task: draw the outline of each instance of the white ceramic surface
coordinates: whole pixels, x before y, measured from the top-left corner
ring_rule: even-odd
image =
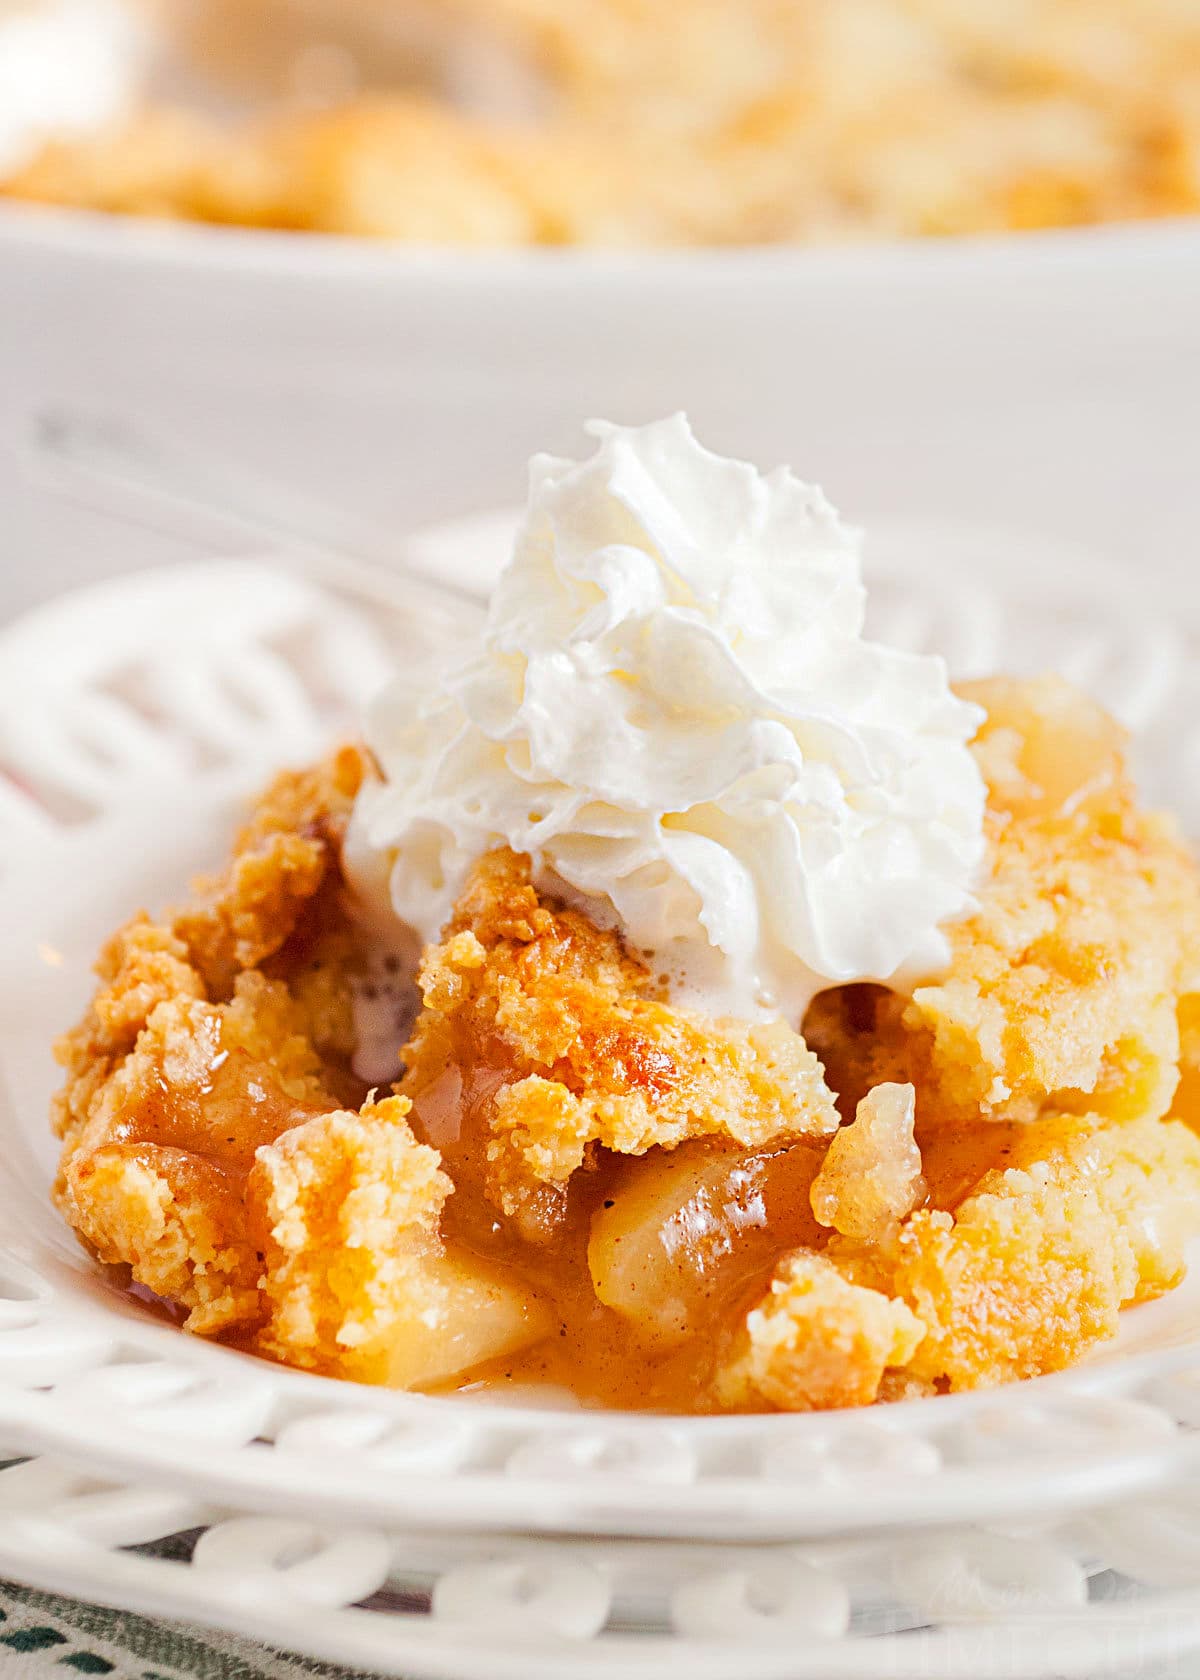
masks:
[[[1136,565],[1142,577],[1191,586],[1200,520],[1194,489],[1200,434],[1200,228],[1195,222],[1045,235],[820,251],[439,253],[292,236],[159,226],[0,206],[0,617],[67,584],[187,551],[55,503],[22,478],[16,450],[31,411],[49,401],[126,409],[198,446],[217,445],[323,499],[365,510],[396,530],[511,497],[533,449],[578,450],[580,420],[593,413],[632,423],[684,406],[711,446],[764,463],[785,459],[822,484],[850,516],[957,517],[1075,541]]]
[[[1128,1314],[1122,1339],[1076,1372],[985,1395],[942,1398],[862,1414],[685,1420],[550,1409],[537,1394],[513,1408],[368,1390],[283,1370],[199,1341],[150,1319],[90,1266],[46,1200],[54,1153],[44,1119],[55,1076],[48,1045],[88,997],[90,960],[104,935],[139,904],[169,901],[191,871],[219,858],[241,796],[281,762],[303,760],[341,729],[414,632],[399,616],[388,622],[251,562],[143,574],[67,598],[15,625],[0,641],[0,996],[0,1134],[6,1166],[0,1197],[0,1446],[73,1455],[97,1470],[224,1502],[335,1522],[765,1540],[923,1526],[1089,1506],[1192,1473],[1200,1461],[1200,1275],[1163,1301]],[[987,532],[891,530],[875,550],[874,627],[907,645],[942,647],[957,670],[1062,668],[1096,689],[1141,730],[1145,780],[1161,794],[1195,781],[1199,623],[1182,611],[1171,624],[1148,612],[1120,575],[1014,551]],[[481,557],[502,524],[497,519],[425,537],[420,553]]]
[[[447,1537],[427,1532],[248,1514],[211,1498],[107,1479],[46,1457],[0,1471],[0,1573],[39,1587],[258,1638],[276,1647],[411,1680],[657,1680],[684,1672],[693,1680],[941,1680],[1095,1680],[1118,1673],[1126,1680],[1190,1676],[1200,1641],[1200,1572],[1195,1491],[1123,1503],[1079,1519],[1012,1528],[952,1528],[930,1537],[901,1532],[886,1539],[776,1546],[492,1537]],[[195,1529],[203,1532],[159,1558],[127,1549]]]

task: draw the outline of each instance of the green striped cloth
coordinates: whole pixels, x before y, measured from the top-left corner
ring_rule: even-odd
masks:
[[[370,1675],[275,1651],[251,1641],[113,1610],[0,1582],[0,1680],[76,1680],[80,1676],[106,1676],[110,1680],[371,1680]],[[1110,1680],[1196,1680],[1200,1672],[1194,1652],[1167,1666],[1140,1665]],[[936,1680],[962,1680],[961,1676],[944,1675],[939,1667]],[[171,1542],[147,1549],[161,1556]]]
[[[0,1680],[79,1680],[79,1676],[104,1676],[111,1680],[300,1680],[304,1677],[335,1677],[339,1680],[357,1680],[351,1671],[284,1654],[233,1636],[206,1632],[35,1591],[9,1583],[0,1583]]]

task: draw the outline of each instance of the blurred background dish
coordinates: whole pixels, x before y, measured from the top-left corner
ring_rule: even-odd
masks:
[[[95,133],[43,146],[47,123],[35,122],[24,164],[16,160],[7,187],[16,196],[113,211],[408,240],[471,244],[744,244],[1010,230],[1187,214],[1200,209],[1200,11],[1184,0],[848,0],[152,0],[43,0],[7,26],[25,39],[26,85],[37,86],[29,32],[54,42],[89,28],[127,45],[125,121],[112,98],[92,113]],[[61,75],[62,45],[47,48],[47,82]]]
[[[1200,519],[1194,488],[1200,415],[1200,229],[1191,224],[819,251],[418,253],[382,245],[141,223],[15,206],[0,212],[0,493],[5,508],[3,612],[85,579],[227,545],[229,533],[198,518],[186,535],[132,527],[64,502],[28,471],[26,451],[34,416],[52,405],[127,415],[186,450],[230,457],[289,486],[296,519],[313,503],[350,511],[400,540],[415,525],[509,501],[533,450],[573,451],[590,414],[630,423],[684,407],[720,450],[766,462],[794,459],[860,522],[947,520],[1011,534],[1014,555],[1031,533],[1137,566],[1146,583],[1192,589]]]
[[[198,455],[217,451],[287,484],[294,519],[346,511],[391,534],[507,499],[532,449],[573,450],[588,414],[631,423],[684,406],[717,448],[764,461],[794,459],[857,518],[944,522],[1073,544],[1175,583],[1188,579],[1200,527],[1191,487],[1200,417],[1200,218],[1200,9],[1189,0],[803,0],[165,0],[0,0],[0,167],[32,202],[0,198],[0,481],[7,549],[0,614],[92,575],[189,555],[227,535],[202,521],[167,534],[118,523],[50,496],[23,456],[34,416],[51,405],[126,415]],[[182,226],[192,216],[289,228]],[[121,218],[73,208],[78,202],[145,212]],[[1125,225],[1034,231],[1048,224],[1108,220]],[[313,238],[303,228],[385,238]]]

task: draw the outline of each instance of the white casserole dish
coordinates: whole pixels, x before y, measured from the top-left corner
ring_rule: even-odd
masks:
[[[1166,586],[1189,587],[1200,537],[1200,226],[1192,221],[1035,235],[826,249],[667,253],[422,251],[333,238],[163,225],[11,205],[0,207],[0,489],[6,516],[0,615],[83,578],[185,552],[184,548],[58,504],[26,480],[17,455],[32,413],[50,401],[131,414],[196,446],[234,455],[325,501],[352,507],[400,534],[417,523],[509,500],[533,449],[575,449],[580,421],[594,413],[633,423],[683,406],[713,447],[765,462],[790,459],[856,518],[946,519],[1048,536],[1133,564]]]

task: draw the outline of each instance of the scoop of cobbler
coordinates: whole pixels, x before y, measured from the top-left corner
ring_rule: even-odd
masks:
[[[421,1006],[393,1093],[369,1092],[355,1072],[355,993],[371,966],[371,942],[341,873],[341,837],[369,762],[348,748],[314,771],[279,778],[241,835],[228,868],[164,921],[136,918],[105,947],[91,1010],[57,1048],[67,1076],[54,1108],[64,1153],[56,1198],[93,1254],[180,1311],[185,1327],[314,1371],[407,1387],[559,1382],[594,1402],[691,1410],[823,1408],[1002,1382],[1066,1366],[1116,1329],[1119,1310],[1178,1282],[1200,1183],[1200,878],[1171,822],[1138,809],[1123,766],[1121,734],[1103,712],[1059,682],[974,684],[988,717],[973,748],[990,789],[988,863],[972,915],[950,929],[950,969],[907,993],[862,984],[827,990],[798,1024],[713,1020],[677,1007],[619,936],[537,891],[525,861],[503,850],[482,857],[442,937],[420,963]]]

